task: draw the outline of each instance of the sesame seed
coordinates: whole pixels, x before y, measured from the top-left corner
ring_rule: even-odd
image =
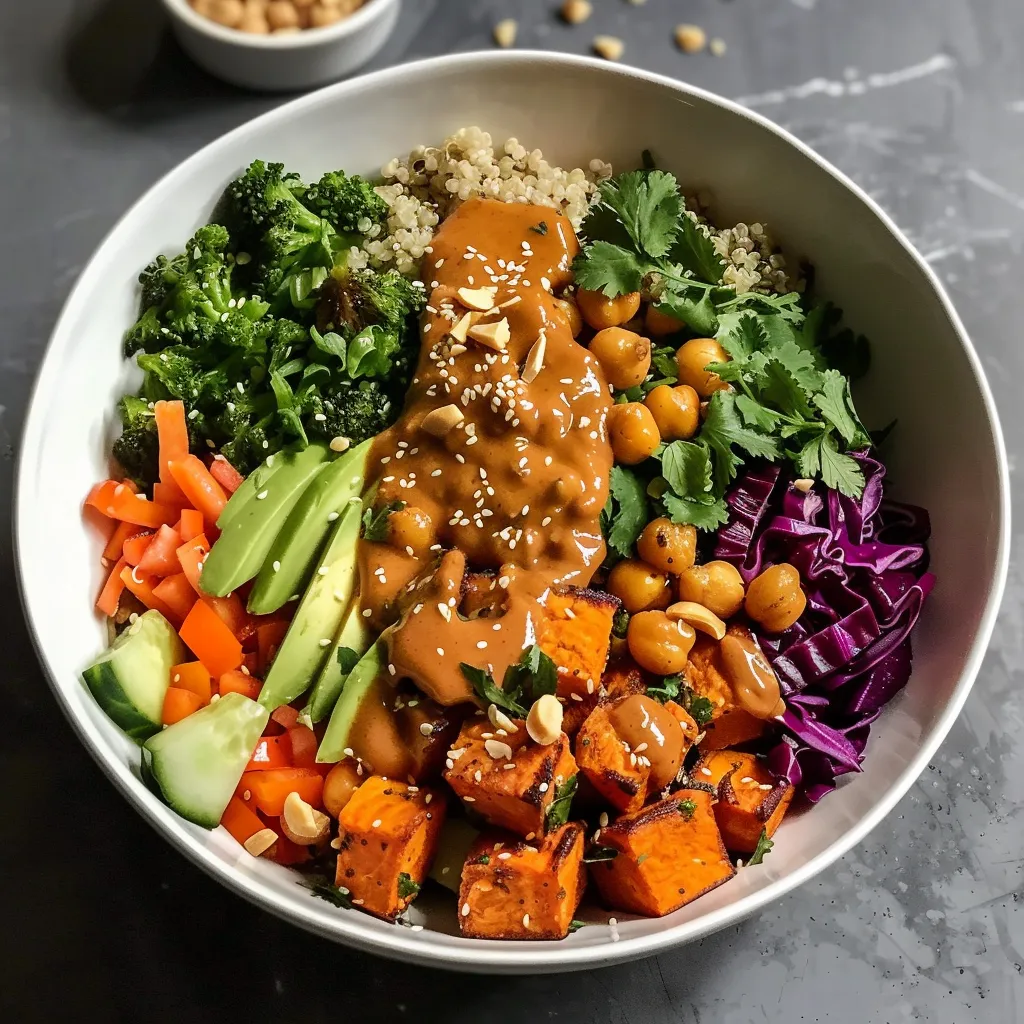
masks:
[[[379,828],[382,823],[382,819],[376,819],[371,823],[371,827],[375,828]]]
[[[470,904],[467,902],[463,904],[461,909],[461,913],[463,917],[468,917],[471,911]]]

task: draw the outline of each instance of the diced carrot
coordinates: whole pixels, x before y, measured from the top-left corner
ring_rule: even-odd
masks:
[[[243,788],[250,792],[252,803],[263,813],[276,818],[283,812],[284,802],[289,793],[297,792],[302,799],[318,809],[322,806],[323,777],[317,772],[309,769],[291,768],[281,768],[272,770],[247,772],[242,775]]]
[[[119,522],[111,535],[103,552],[103,556],[112,561],[119,559],[122,555],[125,542],[131,538],[147,532],[143,528],[131,523]]]
[[[259,657],[259,671],[265,674],[271,665],[289,627],[289,623],[278,620],[259,625],[257,629],[257,646]]]
[[[179,531],[183,542],[187,542],[202,534],[203,534],[203,518],[201,513],[194,509],[186,508],[181,511],[180,527]]]
[[[170,576],[180,572],[180,566],[176,553],[177,549],[181,544],[180,536],[171,526],[163,525],[153,537],[138,565],[141,572],[145,572],[162,577]]]
[[[166,492],[175,493],[185,504],[185,493],[174,479],[169,470],[169,464],[174,461],[186,458],[189,453],[189,439],[184,404],[180,401],[157,401],[154,406],[154,417],[157,430],[159,450],[158,455],[160,480]]]
[[[147,531],[135,535],[127,539],[123,545],[123,557],[128,565],[137,566],[144,556],[149,545],[154,536],[153,532]]]
[[[242,664],[242,650],[241,645],[223,621],[211,607],[203,601],[196,601],[181,627],[180,632],[181,639],[214,676],[219,677]]]
[[[173,481],[171,483],[157,482],[153,485],[153,499],[157,502],[180,510],[188,506],[189,501]]]
[[[168,464],[169,472],[190,501],[192,506],[202,513],[206,523],[214,526],[228,500],[223,488],[196,456],[188,455]]]
[[[126,568],[126,561],[122,557],[116,563],[110,573],[101,591],[95,606],[105,615],[112,617],[116,614],[120,598],[125,586],[121,571]]]
[[[175,724],[203,706],[202,699],[192,691],[171,686],[166,691],[163,707],[162,718],[163,724],[168,725]]]
[[[172,625],[179,626],[183,622],[171,606],[155,594],[155,586],[159,581],[154,577],[141,573],[135,568],[126,565],[121,569],[121,578],[126,588],[132,593],[148,608],[159,611]]]
[[[198,594],[203,595],[200,583],[200,579],[202,564],[211,546],[205,534],[200,533],[178,547],[176,553],[178,561],[182,571]]]
[[[204,704],[209,704],[212,694],[212,682],[210,673],[200,661],[194,661],[172,666],[170,676],[171,685],[177,687],[189,690],[201,698]]]
[[[258,698],[263,683],[257,678],[237,670],[231,670],[221,675],[218,684],[218,690],[221,695],[231,692],[239,693],[253,700]]]
[[[140,487],[130,478],[127,477],[122,479],[121,483],[133,493],[140,493]]]
[[[154,595],[173,609],[179,620],[184,621],[195,602],[199,599],[183,573],[177,573],[161,580],[154,588]]]
[[[229,495],[234,493],[244,481],[244,477],[221,455],[216,455],[210,465],[210,473]]]
[[[220,823],[238,843],[243,846],[247,840],[266,827],[256,813],[247,806],[245,802],[237,797],[232,797],[225,810]]]
[[[286,733],[277,736],[267,737],[262,737],[258,742],[247,766],[246,771],[260,771],[291,767],[291,751],[289,739]]]
[[[178,509],[148,500],[145,496],[132,491],[127,484],[111,480],[107,480],[92,487],[85,503],[108,517],[141,526],[154,528],[175,522],[178,517]]]
[[[316,736],[312,730],[305,726],[296,726],[289,729],[287,733],[291,743],[291,764],[298,768],[315,768],[318,743]]]
[[[295,726],[298,718],[298,711],[289,705],[282,705],[274,710],[270,716],[272,720],[287,730]]]

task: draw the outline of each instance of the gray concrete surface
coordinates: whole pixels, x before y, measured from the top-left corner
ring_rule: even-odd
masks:
[[[9,1021],[447,1021],[671,1022],[892,1024],[916,1020],[945,1024],[1024,1022],[1024,911],[1021,906],[1024,821],[1024,575],[1018,542],[1002,617],[977,687],[935,761],[885,824],[834,868],[757,917],[696,945],[636,964],[577,976],[512,979],[461,978],[387,963],[330,946],[256,911],[199,873],[146,827],[97,770],[56,709],[33,657],[14,590],[8,525],[12,467],[32,376],[61,303],[94,246],[132,199],[192,150],[277,101],[225,88],[192,67],[169,38],[156,0],[37,0],[0,5],[0,554],[3,616],[0,873],[5,938],[0,959],[0,1007]],[[1024,215],[1024,5],[1014,0],[653,0],[642,6],[598,0],[593,21],[572,31],[553,19],[554,0],[407,0],[402,25],[376,64],[489,45],[490,26],[501,16],[521,19],[521,44],[584,53],[594,32],[614,32],[627,42],[624,60],[687,79],[747,103],[788,127],[858,180],[895,216],[946,282],[978,346],[1002,412],[1013,460],[1022,449],[1021,247]],[[678,20],[699,23],[728,44],[725,56],[682,56],[669,35]]]

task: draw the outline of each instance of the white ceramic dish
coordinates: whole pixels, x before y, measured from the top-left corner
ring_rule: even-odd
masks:
[[[146,819],[207,872],[262,907],[325,937],[403,960],[474,971],[531,972],[572,970],[645,956],[708,934],[754,912],[823,869],[866,835],[898,801],[929,761],[963,705],[989,640],[1007,569],[1009,492],[1005,454],[991,396],[972,346],[933,273],[868,196],[788,134],[733,104],[670,80],[591,60],[541,54],[501,53],[442,58],[383,72],[307,96],[244,125],[197,153],[153,187],[112,230],[80,277],[55,329],[39,376],[24,433],[16,495],[16,542],[25,610],[57,700],[100,765]],[[769,860],[663,920],[619,920],[617,940],[608,926],[585,927],[560,943],[486,942],[459,938],[451,905],[416,905],[423,931],[392,925],[312,899],[287,870],[247,856],[226,834],[206,832],[181,820],[147,791],[138,778],[138,751],[99,710],[77,675],[104,644],[104,629],[89,611],[100,581],[97,537],[82,524],[81,499],[105,472],[117,398],[134,382],[133,369],[121,359],[120,336],[135,316],[137,271],[159,250],[173,251],[207,218],[224,185],[255,156],[276,159],[307,175],[335,166],[370,174],[387,159],[469,124],[483,125],[500,140],[512,134],[564,166],[602,156],[622,168],[635,165],[645,146],[688,184],[714,187],[722,224],[744,219],[768,222],[790,251],[813,256],[823,292],[845,308],[848,322],[873,339],[875,368],[858,392],[858,404],[868,424],[900,417],[888,462],[897,495],[931,509],[933,566],[939,581],[916,631],[914,677],[874,728],[864,770],[810,812],[785,821]]]
[[[280,91],[308,89],[334,81],[352,73],[369,61],[381,49],[394,27],[401,9],[401,0],[371,0],[349,17],[330,26],[284,35],[257,35],[225,27],[195,12],[187,0],[163,0],[179,42],[189,55],[208,72],[231,83],[255,90]]]

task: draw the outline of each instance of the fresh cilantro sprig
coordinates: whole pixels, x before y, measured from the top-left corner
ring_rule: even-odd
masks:
[[[418,894],[421,887],[408,873],[403,872],[399,874],[397,881],[397,892],[400,899],[414,899]]]
[[[391,513],[405,508],[407,502],[395,500],[375,511],[371,508],[367,508],[363,516],[364,540],[378,542],[386,541],[388,532],[388,518]]]
[[[543,695],[555,693],[557,686],[557,670],[555,662],[535,644],[523,651],[518,663],[510,666],[504,675],[502,685],[498,686],[490,672],[484,669],[464,663],[460,663],[460,670],[479,699],[485,703],[495,705],[517,717],[523,718],[527,713],[529,706]]]
[[[765,856],[773,849],[774,843],[767,835],[766,829],[762,829],[754,850],[747,862],[747,866],[752,866],[762,864]]]
[[[561,827],[568,821],[573,797],[575,796],[578,786],[577,775],[573,774],[560,785],[556,786],[555,796],[546,813],[545,824],[545,831],[550,832]]]
[[[660,686],[648,686],[645,692],[647,696],[658,701],[663,704],[670,700],[674,700],[679,696],[683,678],[677,674],[663,677]]]
[[[349,891],[338,886],[329,881],[326,877],[318,875],[311,875],[301,884],[310,891],[312,895],[331,903],[335,906],[344,909],[353,909],[353,904]]]

